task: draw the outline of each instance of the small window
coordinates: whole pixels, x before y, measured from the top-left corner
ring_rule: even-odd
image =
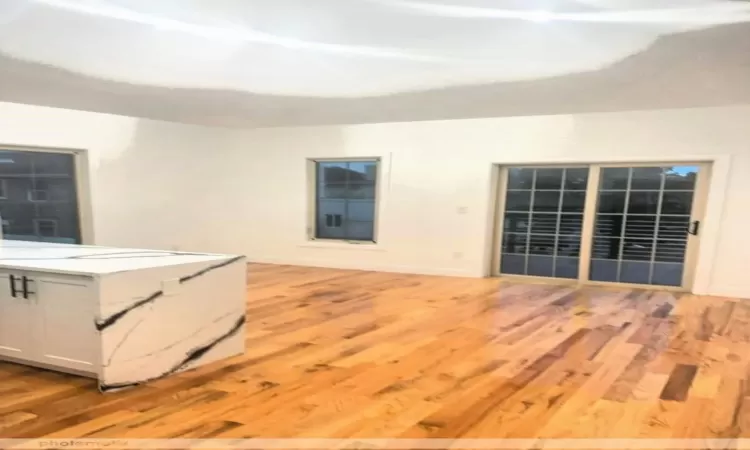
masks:
[[[48,201],[48,191],[46,190],[34,189],[36,190],[28,190],[28,200],[32,202],[44,202]]]
[[[325,226],[328,228],[341,228],[343,223],[342,215],[338,214],[325,214]]]
[[[375,217],[378,163],[378,159],[365,159],[361,160],[325,160],[315,161],[315,215],[314,238],[353,241],[375,241]]]
[[[34,219],[34,227],[35,235],[41,237],[58,237],[58,224],[57,220],[51,219]]]
[[[6,199],[8,198],[7,187],[7,180],[3,179],[0,179],[0,199]]]

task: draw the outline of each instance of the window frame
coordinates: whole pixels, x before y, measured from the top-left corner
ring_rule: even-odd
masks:
[[[72,155],[74,164],[73,169],[75,190],[74,194],[78,207],[79,240],[81,245],[93,245],[95,241],[93,218],[93,212],[92,199],[90,193],[91,185],[89,169],[89,157],[88,150],[81,148],[49,147],[41,147],[21,145],[7,144],[0,142],[0,150],[7,151],[35,152],[48,153],[59,153]]]
[[[336,243],[342,243],[356,245],[368,245],[372,246],[378,244],[378,228],[381,193],[380,195],[382,176],[382,157],[348,157],[346,158],[307,158],[308,188],[308,211],[307,238],[307,242]],[[317,237],[318,233],[318,225],[317,216],[319,201],[320,199],[318,195],[319,185],[319,180],[318,163],[351,163],[353,162],[368,162],[375,163],[376,169],[373,204],[373,228],[372,239],[363,239],[333,238]]]

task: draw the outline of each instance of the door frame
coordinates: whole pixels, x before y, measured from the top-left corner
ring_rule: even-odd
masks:
[[[31,152],[54,153],[61,153],[73,156],[76,193],[76,197],[78,208],[78,217],[80,238],[81,240],[80,245],[93,245],[95,241],[94,237],[93,214],[92,200],[90,190],[90,177],[88,152],[84,149],[52,147],[43,147],[16,145],[8,145],[0,143],[0,150]]]
[[[627,168],[669,166],[674,165],[699,167],[691,209],[691,220],[699,220],[703,229],[714,162],[688,160],[676,161],[657,161],[563,163],[559,164],[520,163],[497,165],[498,170],[494,220],[492,258],[490,265],[490,276],[510,279],[566,285],[597,285],[614,287],[641,288],[657,290],[692,292],[694,284],[700,244],[701,232],[696,236],[689,235],[686,247],[682,282],[682,286],[667,286],[597,281],[589,280],[593,234],[596,216],[595,212],[598,199],[598,191],[601,169],[617,167]],[[525,275],[516,275],[500,274],[501,256],[501,250],[503,242],[503,226],[505,211],[505,202],[507,193],[508,169],[516,167],[540,169],[549,168],[580,168],[585,167],[589,170],[583,216],[578,278],[571,279]]]

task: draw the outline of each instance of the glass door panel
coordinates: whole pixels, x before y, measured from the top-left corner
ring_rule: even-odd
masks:
[[[601,168],[593,234],[589,280],[596,281],[682,287],[693,202],[699,170],[698,166],[663,166],[659,167],[623,167]]]
[[[517,167],[507,169],[507,183],[503,215],[500,257],[500,274],[507,274],[576,279],[578,275],[584,208],[589,169],[585,167],[567,168],[549,168]]]

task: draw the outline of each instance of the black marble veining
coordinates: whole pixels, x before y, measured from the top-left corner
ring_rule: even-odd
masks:
[[[142,380],[109,384],[101,384],[99,388],[101,392],[110,392],[118,390],[141,385],[148,382],[163,378],[178,372],[186,367],[190,364],[199,360],[219,344],[238,333],[242,328],[245,323],[246,319],[244,314],[236,320],[231,328],[223,334],[204,345],[194,348],[189,351],[174,365],[168,370],[156,376]]]
[[[158,290],[141,300],[118,312],[117,312],[106,318],[100,319],[95,321],[96,330],[102,331],[118,322],[122,318],[132,311],[142,307],[153,302],[164,295],[163,290]],[[194,273],[180,278],[178,283],[182,284],[194,279],[214,270],[227,266],[244,258],[244,256],[238,256],[217,264],[212,265]]]

